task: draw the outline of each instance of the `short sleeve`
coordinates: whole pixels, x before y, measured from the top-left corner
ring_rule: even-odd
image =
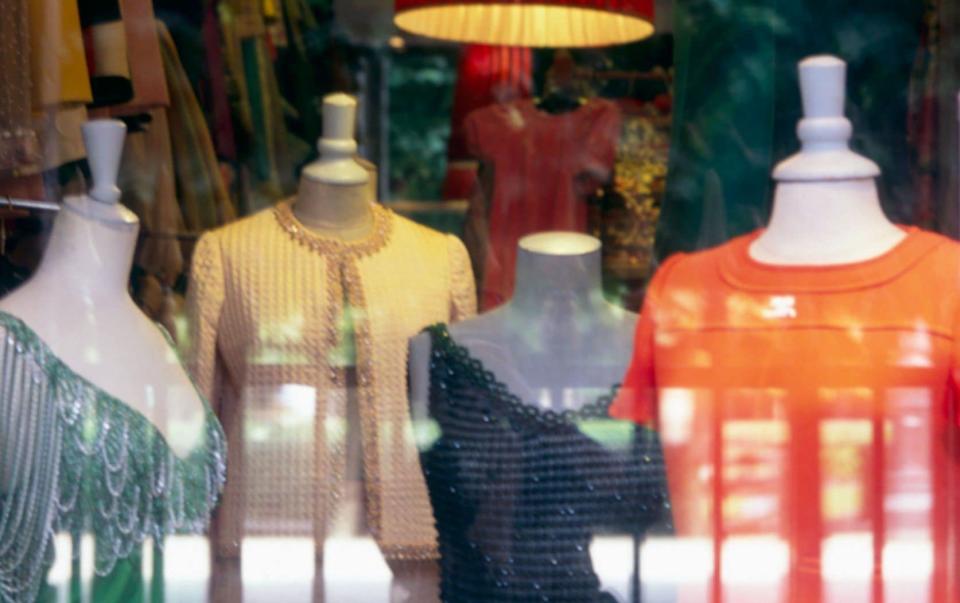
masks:
[[[951,362],[949,378],[949,393],[947,407],[944,409],[948,416],[952,418],[955,426],[960,427],[960,308],[956,308],[954,318],[953,340],[952,347]]]
[[[201,392],[216,409],[218,400],[217,396],[216,353],[218,326],[225,293],[223,266],[219,243],[214,233],[207,233],[200,238],[193,254],[188,288],[186,309],[188,325],[188,335],[185,352],[188,367]]]
[[[470,158],[479,159],[488,159],[491,154],[484,135],[485,130],[484,125],[486,115],[489,120],[489,109],[485,108],[481,108],[473,111],[467,116],[464,122],[464,136],[466,152]]]
[[[674,265],[682,258],[684,254],[678,254],[673,256],[662,265],[651,281],[636,328],[632,358],[616,398],[610,408],[610,415],[616,418],[631,420],[639,424],[655,423],[657,418],[656,374],[655,369],[655,341],[657,326],[657,317],[668,274]]]
[[[631,361],[616,398],[610,408],[610,415],[616,418],[632,420],[641,424],[652,423],[655,418],[655,395],[654,350],[653,340],[655,329],[651,299],[648,297],[644,304],[637,325],[634,342],[634,349]]]
[[[463,243],[457,236],[447,235],[448,241],[448,255],[450,279],[450,322],[454,322],[472,317],[476,314],[477,306],[477,299],[474,278],[469,256]]]
[[[616,158],[622,123],[621,112],[616,104],[607,100],[598,100],[599,105],[593,115],[589,127],[589,131],[586,137],[587,145],[588,163],[587,167],[588,171],[602,179],[606,179],[613,170]]]

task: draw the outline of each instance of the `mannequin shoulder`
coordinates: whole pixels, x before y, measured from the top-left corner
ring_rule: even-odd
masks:
[[[621,112],[620,107],[615,101],[606,98],[598,97],[588,101],[588,109],[590,109],[595,116],[619,116]]]
[[[662,287],[669,281],[673,280],[677,275],[694,276],[707,272],[714,263],[719,255],[712,250],[700,251],[691,253],[679,252],[672,254],[658,264],[655,269],[649,283],[649,288],[654,289]]]
[[[945,235],[928,230],[919,228],[907,229],[910,235],[919,239],[929,245],[939,248],[938,250],[944,253],[954,255],[960,255],[960,242]]]
[[[517,103],[493,103],[473,110],[467,115],[466,120],[472,124],[478,125],[481,124],[492,124],[501,121],[505,121],[512,110],[516,110]]]
[[[71,307],[62,304],[55,309],[49,307],[39,298],[33,306],[25,306],[16,299],[0,307],[4,311],[18,318],[26,325],[58,356],[67,364],[81,372],[84,365],[106,365],[121,366],[135,359],[146,360],[148,366],[179,365],[179,361],[174,349],[160,327],[148,317],[128,298],[108,304],[77,304]]]
[[[44,310],[24,311],[19,315],[8,312],[3,329],[17,337],[27,337],[47,352],[56,366],[65,367],[68,375],[73,375],[136,411],[157,428],[177,455],[184,459],[201,441],[206,415],[206,405],[190,378],[171,343],[158,326],[131,303],[127,305],[119,304],[89,312],[78,308],[65,309],[62,305],[59,314],[44,314]]]
[[[269,251],[273,246],[278,245],[289,239],[289,235],[281,227],[272,208],[268,208],[225,225],[205,232],[201,237],[198,247],[201,243],[209,249],[216,249],[218,255],[223,259],[238,257],[242,258],[247,255],[261,255]]]
[[[464,344],[486,341],[493,336],[498,338],[503,333],[515,329],[518,318],[511,313],[508,304],[465,320],[448,325],[447,330],[451,338]]]
[[[278,229],[278,224],[273,207],[268,207],[257,212],[206,232],[202,237],[226,242],[256,233]]]
[[[919,252],[923,253],[920,266],[936,272],[941,276],[956,280],[960,279],[960,242],[938,233],[920,229],[915,229],[910,235],[916,240],[915,244]]]
[[[407,237],[413,237],[428,241],[435,239],[442,239],[445,235],[439,231],[419,223],[401,214],[394,209],[388,207],[392,222],[392,230],[395,235]]]
[[[710,279],[716,276],[719,263],[737,254],[748,245],[749,241],[758,236],[759,232],[755,231],[747,234],[735,237],[725,242],[706,249],[690,252],[677,252],[670,255],[659,264],[655,271],[651,286],[660,285],[668,281],[690,279]]]
[[[433,229],[392,211],[393,227],[393,237],[397,243],[407,247],[427,251],[433,255],[438,254],[442,257],[447,254],[457,252],[463,245],[459,238],[454,235]]]

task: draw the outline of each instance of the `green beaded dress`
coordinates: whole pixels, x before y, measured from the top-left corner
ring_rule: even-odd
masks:
[[[13,316],[0,311],[0,603],[29,602],[46,599],[45,576],[54,559],[54,535],[68,533],[76,544],[87,533],[96,540],[94,567],[98,579],[117,576],[117,570],[139,557],[146,538],[161,546],[166,535],[204,532],[225,479],[226,444],[222,428],[207,404],[204,438],[185,460],[176,456],[155,426],[142,414],[97,387],[67,367],[25,323]]]

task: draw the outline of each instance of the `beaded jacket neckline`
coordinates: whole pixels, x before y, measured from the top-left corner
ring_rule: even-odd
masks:
[[[274,206],[273,213],[280,227],[295,241],[322,255],[364,257],[378,252],[389,242],[393,228],[393,219],[392,212],[379,203],[370,203],[373,223],[370,233],[356,241],[347,241],[319,234],[311,230],[301,223],[294,214],[292,200],[287,199]]]

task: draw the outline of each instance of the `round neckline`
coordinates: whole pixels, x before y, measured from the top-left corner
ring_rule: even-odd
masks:
[[[765,230],[760,229],[731,241],[721,252],[719,270],[722,277],[729,284],[740,289],[774,291],[838,291],[862,288],[883,283],[897,277],[911,267],[943,240],[939,237],[929,235],[917,227],[900,225],[906,235],[902,240],[884,252],[873,257],[851,262],[824,265],[808,264],[772,264],[759,261],[750,255],[750,246]]]
[[[756,259],[750,253],[750,249],[754,242],[762,236],[766,229],[759,229],[747,235],[745,243],[741,248],[745,260],[754,266],[763,269],[773,269],[778,271],[795,269],[801,271],[821,271],[831,269],[852,269],[861,268],[867,265],[884,261],[899,251],[901,247],[906,246],[919,229],[912,226],[896,225],[905,235],[901,240],[881,253],[865,259],[839,263],[827,264],[776,264],[764,262]]]
[[[524,107],[528,109],[528,112],[540,118],[547,120],[558,120],[571,117],[582,112],[595,104],[595,99],[589,99],[574,109],[560,113],[552,113],[542,110],[536,105],[536,101],[531,98],[525,100]]]
[[[496,395],[500,401],[512,404],[526,417],[539,417],[546,421],[553,421],[570,424],[595,418],[598,410],[608,411],[621,386],[620,384],[614,384],[605,393],[595,396],[593,400],[576,409],[569,409],[561,411],[541,408],[524,400],[512,392],[509,387],[478,358],[474,357],[469,348],[458,343],[453,337],[445,323],[438,323],[430,328],[436,336],[433,341],[436,345],[438,336],[441,344],[462,357],[463,364],[469,369],[473,370],[487,378],[488,391]]]
[[[273,212],[278,224],[291,238],[318,253],[330,255],[346,255],[361,257],[375,253],[387,244],[392,233],[392,212],[378,203],[370,203],[373,223],[369,233],[357,240],[348,241],[314,232],[299,221],[293,210],[293,199],[287,199],[274,206]]]

